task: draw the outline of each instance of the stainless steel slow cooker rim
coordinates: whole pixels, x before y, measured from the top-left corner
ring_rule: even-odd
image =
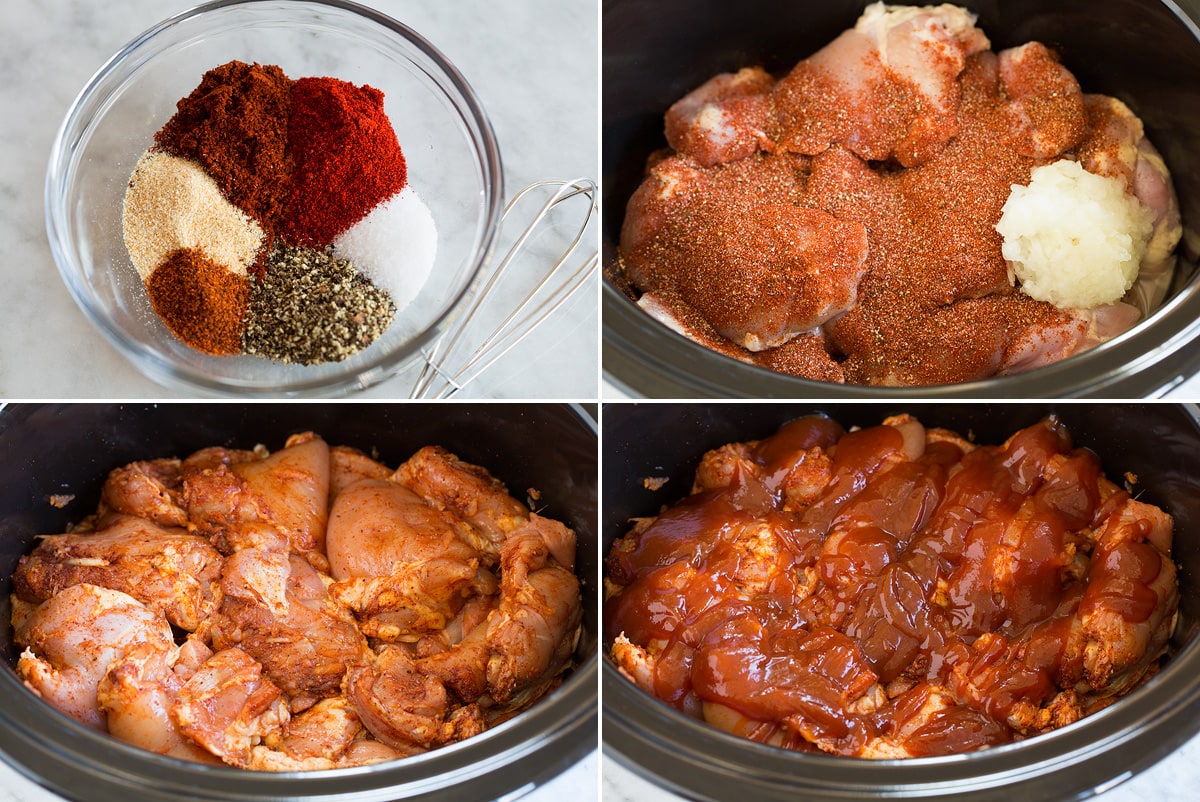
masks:
[[[782,374],[721,355],[691,341],[653,319],[607,282],[603,292],[604,342],[604,370],[609,381],[631,395],[654,397],[731,397],[861,399],[994,398],[1157,397],[1200,369],[1200,349],[1187,350],[1187,344],[1200,337],[1200,278],[1196,278],[1145,321],[1133,329],[1084,353],[1022,374],[934,387],[873,387],[812,381]]]

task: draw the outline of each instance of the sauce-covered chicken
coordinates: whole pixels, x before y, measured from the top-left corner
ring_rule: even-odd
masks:
[[[869,5],[855,26],[780,76],[754,66],[716,76],[672,105],[665,115],[666,150],[651,155],[644,180],[629,200],[620,236],[620,264],[641,308],[679,334],[734,359],[810,379],[884,386],[949,384],[1021,372],[1070,356],[1126,331],[1161,303],[1171,278],[1182,229],[1168,170],[1134,113],[1113,97],[1086,94],[1055,53],[1038,41],[995,53],[972,13],[951,5],[912,7]],[[1031,183],[1034,169],[1068,160],[1111,183],[1117,196],[1154,221],[1148,240],[1126,244],[1132,277],[1121,274],[1117,289],[1092,302],[1085,292],[1058,300],[1033,291],[1032,275],[1050,272],[1070,287],[1112,272],[1088,245],[1093,234],[1105,244],[1113,226],[1093,226],[1083,246],[1069,237],[1066,257],[1056,253],[1024,271],[1008,240],[1019,241],[1028,224],[997,228],[1010,193]],[[1053,195],[1034,219],[1049,226],[1073,218],[1068,201]],[[1102,254],[1116,260],[1122,239]]]
[[[581,625],[580,584],[574,573],[575,533],[563,524],[532,512],[487,471],[437,447],[423,448],[395,471],[362,453],[303,432],[276,452],[208,447],[185,458],[136,462],[110,472],[97,511],[68,534],[43,536],[14,572],[12,601],[15,642],[25,648],[15,667],[27,686],[61,712],[123,741],[163,755],[258,770],[291,771],[352,767],[412,755],[477,734],[519,713],[554,688],[571,665]]]
[[[1178,600],[1170,516],[1105,479],[1095,453],[1074,447],[1062,423],[1051,417],[1010,437],[1003,445],[984,447],[901,414],[875,427],[847,432],[825,416],[798,418],[764,441],[730,444],[703,456],[691,495],[654,517],[639,520],[608,554],[604,619],[611,657],[621,671],[647,693],[720,729],[776,746],[861,757],[894,758],[958,753],[1024,738],[1068,724],[1112,702],[1155,673],[1173,627]]]

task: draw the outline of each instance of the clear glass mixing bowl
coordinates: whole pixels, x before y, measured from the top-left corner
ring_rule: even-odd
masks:
[[[417,360],[421,348],[443,331],[480,283],[498,227],[504,193],[499,150],[488,118],[467,81],[434,46],[401,22],[344,0],[218,0],[181,13],[147,30],[114,55],[87,84],[69,110],[52,148],[46,179],[46,224],[53,256],[73,298],[102,334],[144,374],[169,387],[206,394],[269,395],[340,394],[374,384]],[[155,133],[174,113],[176,102],[197,87],[204,72],[233,59],[278,65],[291,77],[330,76],[379,89],[405,155],[411,183],[430,208],[438,228],[438,252],[432,275],[417,298],[374,345],[342,362],[315,366],[285,365],[249,356],[215,357],[191,349],[172,335],[156,315],[125,249],[121,221],[122,201],[131,171]]]

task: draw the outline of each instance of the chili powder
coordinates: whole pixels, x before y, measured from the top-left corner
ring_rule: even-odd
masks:
[[[173,251],[145,282],[152,306],[167,327],[188,346],[206,353],[216,355],[238,354],[242,351],[241,340],[250,293],[249,281],[211,260],[200,249],[186,248]]]
[[[295,166],[288,209],[280,232],[289,244],[323,248],[364,217],[377,205],[405,187],[407,172],[406,163],[393,128],[383,106],[383,93],[370,86],[361,86],[329,77],[304,77],[293,82],[286,140]]]

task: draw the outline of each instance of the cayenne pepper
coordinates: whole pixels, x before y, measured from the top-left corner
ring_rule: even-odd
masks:
[[[288,125],[288,148],[295,161],[295,174],[291,190],[290,203],[281,231],[288,243],[321,248],[368,214],[376,205],[399,192],[406,183],[406,164],[392,125],[383,108],[383,93],[370,86],[359,86],[330,77],[308,77],[295,80],[291,93],[291,107]]]

